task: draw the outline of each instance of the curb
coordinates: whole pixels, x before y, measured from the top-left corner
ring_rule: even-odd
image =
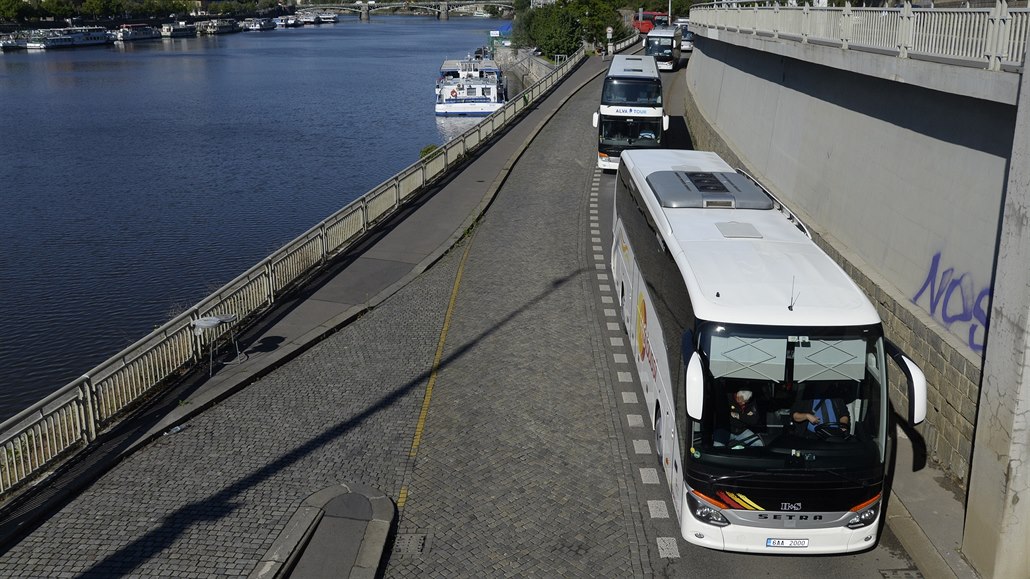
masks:
[[[931,541],[896,493],[892,491],[886,515],[886,523],[913,560],[923,576],[938,579],[958,579],[957,575]]]
[[[284,577],[347,577],[353,579],[373,579],[378,569],[396,512],[394,502],[378,489],[358,484],[342,483],[315,492],[304,500],[250,575],[249,579],[278,579]],[[313,542],[317,546],[325,542],[337,544],[342,548],[307,550]],[[338,522],[350,531],[340,533],[335,524],[330,531],[328,522]],[[327,523],[323,533],[318,532],[323,523]]]

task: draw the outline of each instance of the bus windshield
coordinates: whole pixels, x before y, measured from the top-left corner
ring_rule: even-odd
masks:
[[[662,106],[662,88],[660,79],[632,79],[606,78],[603,86],[601,100],[601,105],[627,105],[657,107]]]
[[[673,52],[673,45],[674,39],[670,36],[662,36],[660,37],[648,36],[645,50],[645,54],[655,56],[672,56]]]
[[[601,120],[599,130],[599,138],[602,145],[617,145],[627,147],[656,147],[661,144],[662,126],[662,117],[627,117],[605,116]]]
[[[885,356],[882,331],[878,326],[855,328],[784,328],[707,323],[700,329],[698,345],[705,368],[704,405],[701,421],[692,421],[692,456],[699,463],[736,470],[778,470],[868,469],[884,465],[888,405]]]

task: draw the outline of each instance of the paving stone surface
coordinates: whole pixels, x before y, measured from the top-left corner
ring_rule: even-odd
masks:
[[[83,577],[200,577],[249,574],[305,497],[338,482],[355,482],[378,488],[392,496],[397,496],[457,264],[454,254],[448,254],[437,265],[391,299],[389,306],[372,311],[289,364],[188,422],[180,432],[163,437],[124,461],[0,559],[0,577],[45,577],[67,572]]]
[[[614,378],[606,348],[611,338],[599,309],[593,254],[587,234],[589,220],[588,191],[593,174],[596,142],[590,123],[590,102],[597,97],[593,89],[577,96],[549,122],[511,174],[475,233],[447,340],[446,359],[439,376],[397,532],[431,534],[431,548],[418,555],[392,556],[387,567],[387,576],[423,576],[445,568],[451,576],[629,577],[643,573],[640,522],[626,516],[633,508],[621,457],[625,452],[614,407]]]

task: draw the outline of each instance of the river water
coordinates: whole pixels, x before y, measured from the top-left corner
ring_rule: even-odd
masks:
[[[207,295],[325,217],[416,160],[423,146],[441,143],[471,127],[475,120],[434,117],[433,85],[442,60],[462,57],[485,43],[500,21],[465,17],[442,22],[429,17],[373,15],[370,24],[351,19],[328,25],[183,39],[168,39],[62,51],[3,53],[0,57],[0,422],[81,375]]]

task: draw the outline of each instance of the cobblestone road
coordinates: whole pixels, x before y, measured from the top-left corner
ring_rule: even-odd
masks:
[[[614,413],[613,387],[597,298],[597,263],[586,231],[597,214],[588,204],[596,142],[589,122],[594,91],[586,91],[550,121],[516,167],[475,233],[447,339],[446,363],[442,366],[400,519],[399,534],[427,536],[425,553],[407,555],[395,549],[387,570],[387,576],[540,576],[625,577],[642,575],[647,556],[645,540],[626,479],[625,447]]]

